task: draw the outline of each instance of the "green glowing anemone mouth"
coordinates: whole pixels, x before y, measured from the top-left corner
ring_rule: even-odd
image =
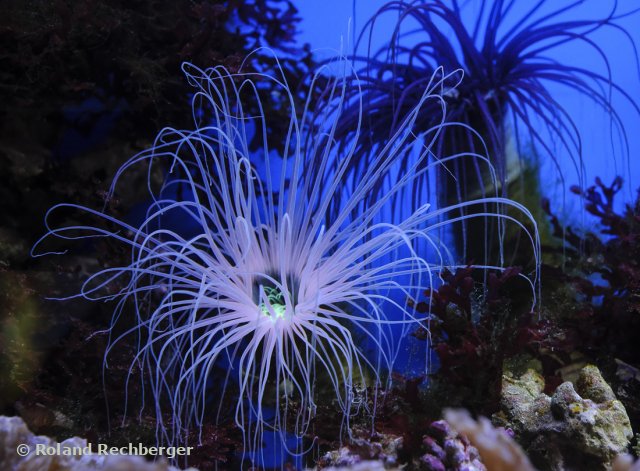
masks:
[[[259,306],[262,314],[269,317],[274,317],[274,319],[281,319],[285,317],[286,307],[283,294],[278,288],[266,286],[267,287],[263,287],[268,303],[261,303]]]

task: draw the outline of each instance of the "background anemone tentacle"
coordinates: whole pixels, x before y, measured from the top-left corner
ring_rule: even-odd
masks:
[[[524,10],[514,8],[515,1],[481,1],[472,17],[467,4],[463,8],[458,0],[435,0],[430,2],[416,1],[391,1],[382,6],[364,27],[356,48],[366,48],[375,32],[376,22],[383,14],[396,13],[398,17],[391,40],[381,49],[356,58],[361,64],[361,75],[368,93],[363,103],[389,107],[391,122],[373,121],[380,131],[389,123],[392,131],[403,114],[403,109],[411,108],[423,85],[438,67],[463,70],[465,77],[463,84],[447,90],[446,95],[450,120],[457,120],[472,125],[484,136],[490,150],[490,156],[503,180],[506,176],[507,141],[504,135],[505,120],[511,114],[519,152],[528,139],[539,145],[554,159],[556,154],[549,144],[556,139],[569,154],[579,178],[581,174],[583,152],[579,130],[571,115],[552,93],[550,85],[559,84],[586,96],[600,105],[610,115],[612,126],[616,126],[626,144],[622,150],[628,152],[625,126],[612,103],[613,94],[619,94],[640,112],[633,95],[615,83],[609,61],[602,47],[592,36],[601,28],[609,28],[619,32],[629,43],[635,54],[632,70],[640,75],[640,64],[635,43],[627,31],[618,24],[619,20],[638,12],[637,8],[621,12],[620,2],[613,2],[609,13],[602,18],[574,20],[575,16],[587,13],[579,9],[586,2],[565,2],[549,7],[550,1],[539,1]],[[586,53],[593,53],[603,61],[604,73],[554,60],[553,51],[570,43],[584,43]],[[545,128],[553,139],[544,139]],[[534,118],[540,119],[540,130]],[[516,126],[519,119],[525,127]],[[384,101],[384,93],[390,97]]]
[[[619,157],[626,172],[631,173],[628,130],[616,104],[628,105],[638,117],[640,112],[636,94],[620,85],[600,34],[606,29],[621,36],[620,44],[630,49],[628,73],[640,75],[640,64],[637,47],[631,34],[621,25],[621,21],[638,12],[637,5],[616,1],[603,7],[602,2],[501,0],[470,2],[455,0],[395,0],[384,3],[365,24],[354,49],[354,58],[362,84],[365,113],[359,159],[355,159],[354,173],[367,166],[368,148],[386,143],[407,112],[419,99],[423,88],[438,67],[460,71],[460,77],[451,76],[445,84],[444,98],[447,103],[447,121],[464,123],[477,131],[486,143],[498,177],[498,188],[502,195],[528,203],[541,224],[546,219],[539,209],[540,188],[534,188],[542,157],[547,159],[564,193],[566,172],[574,171],[580,187],[586,185],[584,156],[594,150],[583,147],[584,129],[568,104],[573,97],[588,99],[606,114],[609,122],[598,133],[611,143],[606,150]],[[432,182],[444,204],[488,195],[494,185],[478,159],[457,159],[442,166],[434,182],[418,179],[420,188]],[[465,261],[474,263],[486,261],[487,252],[500,250],[500,227],[476,218],[455,231],[458,250]],[[462,149],[482,148],[474,134],[457,125],[440,134],[436,155],[450,155]],[[356,108],[344,113],[342,129],[349,130],[361,112]],[[585,65],[586,60],[559,59],[562,51],[571,51],[578,56],[598,63],[592,67]],[[420,127],[428,127],[434,114],[425,109],[419,118]],[[526,264],[530,254],[509,254],[512,264]],[[489,243],[473,244],[475,232],[486,233]],[[605,10],[601,16],[590,11],[586,4],[598,4]]]
[[[363,394],[369,394],[374,405],[379,390],[388,388],[402,339],[419,326],[428,326],[429,315],[415,311],[411,302],[425,287],[437,285],[442,269],[461,266],[447,248],[443,228],[467,217],[464,208],[479,207],[472,217],[491,218],[518,226],[530,241],[536,262],[530,275],[534,301],[538,282],[539,242],[535,221],[525,207],[499,195],[494,184],[494,195],[435,208],[429,205],[426,192],[410,193],[422,176],[452,161],[480,155],[476,149],[435,157],[435,147],[441,132],[452,125],[445,122],[449,75],[438,68],[412,109],[400,121],[388,142],[374,148],[360,174],[350,172],[358,155],[362,116],[354,122],[349,145],[336,143],[343,110],[364,107],[360,97],[347,89],[358,82],[347,61],[331,64],[339,69],[326,83],[320,104],[312,102],[311,93],[301,106],[283,76],[251,72],[231,73],[221,66],[203,70],[189,64],[182,66],[189,82],[197,88],[192,101],[194,130],[162,129],[153,146],[129,159],[118,171],[107,195],[113,199],[124,174],[135,167],[147,166],[149,200],[144,216],[136,220],[110,216],[108,204],[100,211],[73,204],[58,204],[46,216],[47,233],[34,246],[33,255],[51,253],[41,248],[53,238],[76,239],[108,238],[123,245],[131,254],[127,265],[107,266],[87,278],[78,294],[68,297],[116,302],[105,363],[125,338],[135,336],[137,349],[129,369],[128,384],[138,376],[152,396],[141,400],[156,411],[158,442],[185,443],[194,429],[201,430],[207,421],[231,417],[242,431],[247,457],[259,462],[264,433],[277,433],[281,446],[293,455],[305,452],[301,444],[289,445],[288,438],[310,436],[319,398],[318,383],[327,383],[342,418],[342,431],[349,433],[354,406],[354,388],[369,379]],[[276,87],[285,98],[286,138],[282,148],[271,148],[268,141],[269,117],[261,103]],[[56,226],[59,211],[98,222]],[[500,270],[504,265],[500,256],[477,267]],[[434,114],[428,127],[418,125],[425,109]],[[506,213],[505,207],[520,212],[527,225]],[[248,146],[257,139],[263,141],[257,153]],[[161,184],[151,177],[159,170],[165,174]],[[416,209],[400,211],[409,198]],[[360,398],[358,408],[370,404]],[[127,316],[134,319],[121,328]]]

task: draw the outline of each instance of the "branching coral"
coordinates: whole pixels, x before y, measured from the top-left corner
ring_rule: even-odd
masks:
[[[182,68],[196,91],[193,100],[194,130],[163,129],[152,147],[131,158],[117,173],[108,195],[111,200],[123,175],[133,167],[148,166],[150,202],[143,220],[136,224],[112,217],[109,213],[71,204],[58,204],[46,215],[48,233],[37,243],[33,254],[44,255],[40,246],[54,237],[66,240],[110,238],[130,250],[129,265],[105,267],[87,279],[77,297],[116,302],[108,354],[127,336],[137,336],[138,349],[130,369],[130,382],[138,372],[153,396],[151,403],[156,412],[158,441],[185,442],[189,430],[201,429],[206,420],[227,414],[229,401],[249,453],[260,451],[264,432],[277,433],[285,449],[290,434],[300,437],[310,433],[319,394],[317,383],[327,384],[343,417],[342,430],[348,432],[356,384],[366,382],[375,405],[376,390],[387,387],[400,339],[427,316],[415,313],[409,302],[447,266],[456,267],[440,237],[449,212],[489,203],[529,213],[518,204],[496,196],[433,210],[424,200],[410,215],[398,209],[416,179],[445,162],[477,154],[468,152],[433,160],[432,148],[444,124],[445,104],[442,95],[446,77],[441,71],[429,82],[415,108],[406,116],[388,145],[377,149],[360,175],[349,174],[358,141],[358,129],[353,129],[353,145],[347,149],[337,146],[334,139],[341,109],[354,104],[346,96],[347,78],[332,79],[321,96],[324,102],[338,105],[311,108],[311,98],[300,108],[283,77],[251,73],[230,73],[222,67],[202,70],[186,63]],[[288,114],[286,143],[282,149],[268,149],[266,113],[245,114],[245,104],[261,111],[263,85],[276,86],[289,105],[277,115]],[[68,211],[102,221],[95,224],[54,225],[55,214]],[[427,106],[441,115],[434,126],[421,130],[415,125],[422,108]],[[416,163],[409,167],[398,167],[398,155],[415,151]],[[170,169],[159,188],[153,181],[158,168]],[[248,143],[258,137],[264,144],[260,153],[250,152]],[[120,326],[133,308],[134,326],[123,331]],[[482,215],[506,221],[514,219],[502,212]],[[537,254],[537,233],[525,231]],[[212,394],[221,394],[215,406],[209,402]],[[300,452],[298,444],[288,451]],[[169,421],[162,412],[172,413]]]

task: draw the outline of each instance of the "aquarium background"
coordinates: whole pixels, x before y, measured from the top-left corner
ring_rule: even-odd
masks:
[[[592,182],[597,175],[605,181],[610,181],[618,175],[627,175],[629,183],[626,190],[631,197],[640,177],[640,160],[633,157],[640,154],[640,137],[630,124],[628,132],[630,158],[628,163],[617,136],[611,137],[608,119],[601,107],[564,87],[552,84],[550,88],[559,100],[568,110],[582,134],[586,172],[584,182]],[[344,2],[337,0],[328,0],[321,2],[300,2],[298,6],[301,18],[299,40],[309,43],[316,57],[330,57],[338,52],[344,54],[350,53],[364,25],[385,2],[379,1],[369,1]],[[609,62],[614,79],[637,103],[640,99],[639,71],[635,63],[633,47],[620,31],[605,28],[594,33],[592,39],[601,47]],[[541,157],[541,179],[546,182],[544,192],[551,199],[564,200],[568,207],[561,213],[567,218],[577,217],[573,201],[569,196],[569,188],[562,189],[556,170],[547,158]],[[579,65],[597,71],[605,71],[605,65],[595,53],[585,53],[584,44],[577,43],[568,45],[550,54],[559,61]],[[608,14],[612,6],[611,2],[587,2],[579,8],[580,17],[574,13],[557,16],[559,20],[596,19]],[[386,44],[395,26],[396,17],[390,12],[376,20],[376,34],[372,37],[371,50],[375,51]],[[637,123],[638,115],[629,102],[620,96],[615,96],[613,102],[624,123]],[[640,39],[640,20],[637,15],[631,15],[616,22],[631,36],[636,45]],[[504,27],[510,27],[533,5],[528,2],[514,2]],[[568,159],[560,155],[558,160],[570,186],[577,183],[577,176]],[[470,0],[460,2],[467,19],[472,20],[477,16],[481,2]],[[416,32],[403,40],[403,44],[410,45],[420,40],[420,32]],[[619,2],[620,11],[625,11],[635,8],[634,2]],[[540,11],[540,16],[557,6],[554,2],[547,2]],[[593,221],[581,219],[574,222],[593,225]],[[360,52],[366,52],[365,47],[361,47]]]
[[[107,241],[54,245],[53,250],[70,251],[62,257],[31,258],[31,248],[45,231],[43,220],[50,206],[67,202],[102,209],[112,176],[129,157],[148,147],[163,126],[189,126],[191,119],[188,104],[193,92],[179,68],[185,60],[202,67],[221,65],[237,71],[246,55],[260,47],[269,48],[252,56],[258,70],[270,70],[277,56],[292,86],[305,96],[305,82],[318,64],[338,55],[349,56],[363,26],[384,1],[296,0],[141,2],[6,1],[0,8],[0,253],[0,413],[22,418],[33,432],[62,440],[72,435],[119,444],[135,440],[155,442],[154,414],[123,411],[122,393],[133,344],[115,350],[109,375],[103,376],[102,363],[114,306],[77,299],[60,302],[49,299],[74,294],[87,275],[130,256]],[[399,459],[409,461],[424,453],[422,438],[430,423],[440,418],[443,406],[464,407],[477,414],[492,415],[498,408],[499,392],[496,386],[509,360],[523,353],[540,362],[548,393],[585,363],[596,363],[625,406],[636,433],[640,424],[640,364],[634,342],[638,328],[640,285],[637,189],[640,184],[640,116],[629,102],[614,92],[612,103],[628,131],[628,155],[614,130],[612,137],[606,112],[579,94],[553,84],[550,89],[574,119],[583,139],[585,172],[582,190],[570,188],[580,180],[560,150],[557,156],[566,184],[563,188],[549,156],[540,155],[537,182],[548,202],[538,223],[548,238],[543,241],[542,302],[531,313],[529,286],[518,281],[519,272],[531,273],[533,264],[483,278],[464,269],[445,274],[438,286],[415,301],[417,312],[426,313],[429,300],[433,315],[443,322],[431,363],[439,373],[428,379],[418,361],[424,357],[425,329],[408,335],[392,375],[394,385],[380,414],[380,434],[404,434],[405,448]],[[282,450],[277,434],[265,436],[262,456],[244,454],[242,439],[231,421],[205,424],[202,448],[190,463],[202,470],[248,468],[247,457],[266,469],[315,464],[327,451],[337,449],[340,421],[328,406],[326,422],[317,425],[317,448],[305,459]],[[604,28],[591,36],[607,55],[613,80],[640,104],[640,76],[636,52],[622,32]],[[146,173],[130,174],[108,209],[127,222],[138,222],[150,203],[144,191]],[[577,43],[552,53],[557,60],[603,72],[603,61]],[[385,14],[376,25],[371,49],[384,45],[396,24],[392,14]],[[585,1],[579,11],[590,20],[608,14],[613,2]],[[640,13],[616,21],[640,46]],[[515,0],[510,17],[517,18],[530,2]],[[465,15],[474,18],[479,2],[463,1]],[[274,144],[282,140],[287,128],[268,129]],[[282,96],[271,92],[272,112],[282,111]],[[466,314],[464,322],[448,325],[450,312]],[[621,0],[619,11],[637,8],[635,2]],[[381,438],[368,437],[357,445],[362,449]],[[63,215],[58,222],[77,222],[74,215]],[[133,386],[132,397],[142,397],[142,386]],[[170,222],[188,233],[183,219]],[[164,178],[162,172],[150,176],[156,184]],[[487,286],[482,303],[475,295]],[[302,445],[290,437],[290,450]],[[419,41],[419,32],[404,41]],[[582,453],[568,447],[563,453]],[[591,188],[598,176],[603,183]]]

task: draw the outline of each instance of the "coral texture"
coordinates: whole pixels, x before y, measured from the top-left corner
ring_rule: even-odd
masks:
[[[355,437],[349,442],[348,446],[344,446],[337,450],[327,452],[318,460],[317,469],[343,469],[347,468],[352,470],[385,469],[396,469],[398,466],[398,451],[402,447],[403,441],[402,437],[389,434],[379,434],[375,436],[366,438]]]
[[[424,453],[419,459],[417,468],[426,471],[486,471],[487,469],[481,461],[478,449],[472,445],[467,437],[459,434],[457,430],[453,428],[444,420],[439,420],[431,424],[428,430],[428,434],[423,437],[422,446]]]
[[[544,380],[538,373],[530,369],[520,377],[505,375],[503,384],[502,411],[494,417],[514,430],[536,464],[541,468],[557,470],[567,469],[596,470],[609,468],[616,456],[625,452],[632,436],[632,431],[627,413],[595,366],[588,365],[580,371],[575,384],[565,382],[558,386],[552,396],[544,394]]]

